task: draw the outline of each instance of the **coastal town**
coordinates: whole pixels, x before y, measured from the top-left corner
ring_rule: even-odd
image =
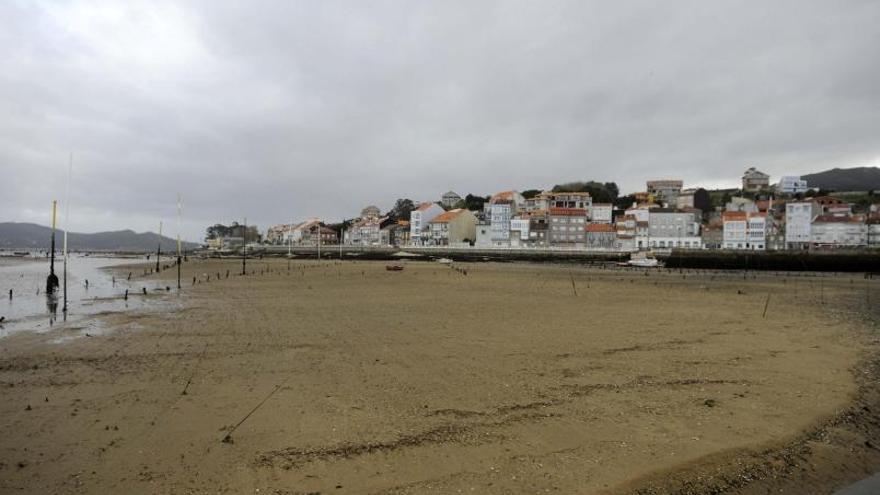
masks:
[[[581,182],[559,185],[550,190],[503,191],[484,197],[446,192],[436,199],[419,202],[400,198],[392,210],[383,213],[377,205],[365,206],[354,219],[332,224],[315,217],[271,226],[263,233],[256,227],[234,223],[230,226],[216,225],[209,228],[205,245],[210,251],[233,251],[245,244],[255,248],[267,245],[295,247],[337,245],[367,247],[391,246],[425,248],[429,247],[499,249],[543,249],[627,253],[643,251],[698,250],[770,251],[791,250],[820,250],[880,248],[880,198],[871,191],[836,191],[831,193],[812,187],[798,176],[782,176],[773,184],[769,175],[751,166],[743,173],[741,189],[713,190],[688,186],[680,179],[647,180],[644,190],[620,197],[615,183]]]

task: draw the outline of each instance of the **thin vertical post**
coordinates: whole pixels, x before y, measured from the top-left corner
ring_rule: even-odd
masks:
[[[68,307],[67,273],[68,253],[68,236],[69,226],[70,204],[70,185],[72,173],[72,152],[69,158],[68,174],[66,187],[65,210],[65,228],[63,236],[63,306],[62,311],[66,318]]]
[[[247,245],[247,220],[245,216],[244,220],[243,241],[243,245],[242,254],[243,252],[242,261],[242,275],[246,275],[246,267]]]
[[[162,221],[160,221],[159,224],[159,237],[157,250],[156,269],[156,273],[160,273],[160,262],[161,252],[162,230]]]
[[[182,207],[180,194],[178,194],[177,208],[178,210],[177,235],[177,287],[179,291],[181,288],[181,271],[182,267],[181,248],[181,219]]]
[[[47,279],[47,284],[46,291],[47,295],[53,295],[59,284],[58,278],[55,274],[54,270],[55,254],[55,241],[57,200],[53,200],[52,207],[52,224],[50,248],[51,248],[50,259],[50,273]]]

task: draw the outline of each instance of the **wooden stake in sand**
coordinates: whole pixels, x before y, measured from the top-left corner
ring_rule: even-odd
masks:
[[[240,426],[254,413],[286,383],[289,379],[289,377],[279,384],[263,399],[249,412],[237,423],[233,426],[221,440],[222,443],[232,443],[233,441],[231,434]]]
[[[764,309],[763,311],[762,318],[765,318],[768,308],[770,300],[771,295],[772,294],[768,293],[765,303]]]
[[[187,395],[187,390],[193,379],[205,354],[208,347],[207,342],[204,347],[194,368],[192,373],[188,379],[183,390],[182,389],[181,395]]]
[[[570,279],[573,291],[574,296],[576,297],[578,296],[575,281],[572,273],[570,271]]]

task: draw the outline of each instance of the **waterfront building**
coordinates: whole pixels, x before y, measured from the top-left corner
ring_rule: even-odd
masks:
[[[410,234],[409,243],[415,245],[421,245],[426,243],[429,237],[429,222],[437,216],[445,212],[443,208],[434,203],[427,202],[422,204],[410,213]]]
[[[475,241],[476,237],[476,226],[477,220],[474,214],[470,211],[466,209],[454,209],[437,216],[429,222],[429,232],[430,230],[429,245],[444,246],[469,245]]]
[[[811,240],[812,224],[813,220],[821,213],[821,208],[817,202],[809,200],[807,201],[800,201],[790,202],[786,204],[785,215],[785,247],[788,249],[801,249],[809,247]]]

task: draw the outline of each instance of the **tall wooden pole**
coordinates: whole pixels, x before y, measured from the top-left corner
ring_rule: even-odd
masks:
[[[55,240],[57,200],[53,200],[52,209],[52,222],[50,263],[50,273],[47,278],[46,295],[52,295],[58,287],[59,283],[58,278],[55,274],[54,270],[55,254]]]
[[[242,258],[242,275],[246,275],[246,267],[247,245],[247,220],[245,216],[244,221],[243,241]]]
[[[178,214],[177,237],[177,287],[179,291],[181,288],[181,266],[182,262],[181,253],[181,238],[180,234],[181,228],[181,219],[182,207],[180,194],[178,194],[178,199],[177,204]]]
[[[160,272],[161,242],[162,242],[162,221],[160,221],[159,226],[159,237],[157,250],[156,267],[156,273]]]
[[[70,200],[70,186],[72,171],[72,152],[69,159],[68,178],[66,187],[65,210],[65,228],[63,236],[63,306],[62,311],[66,318],[68,308],[67,272],[68,254],[68,234],[69,228]]]

